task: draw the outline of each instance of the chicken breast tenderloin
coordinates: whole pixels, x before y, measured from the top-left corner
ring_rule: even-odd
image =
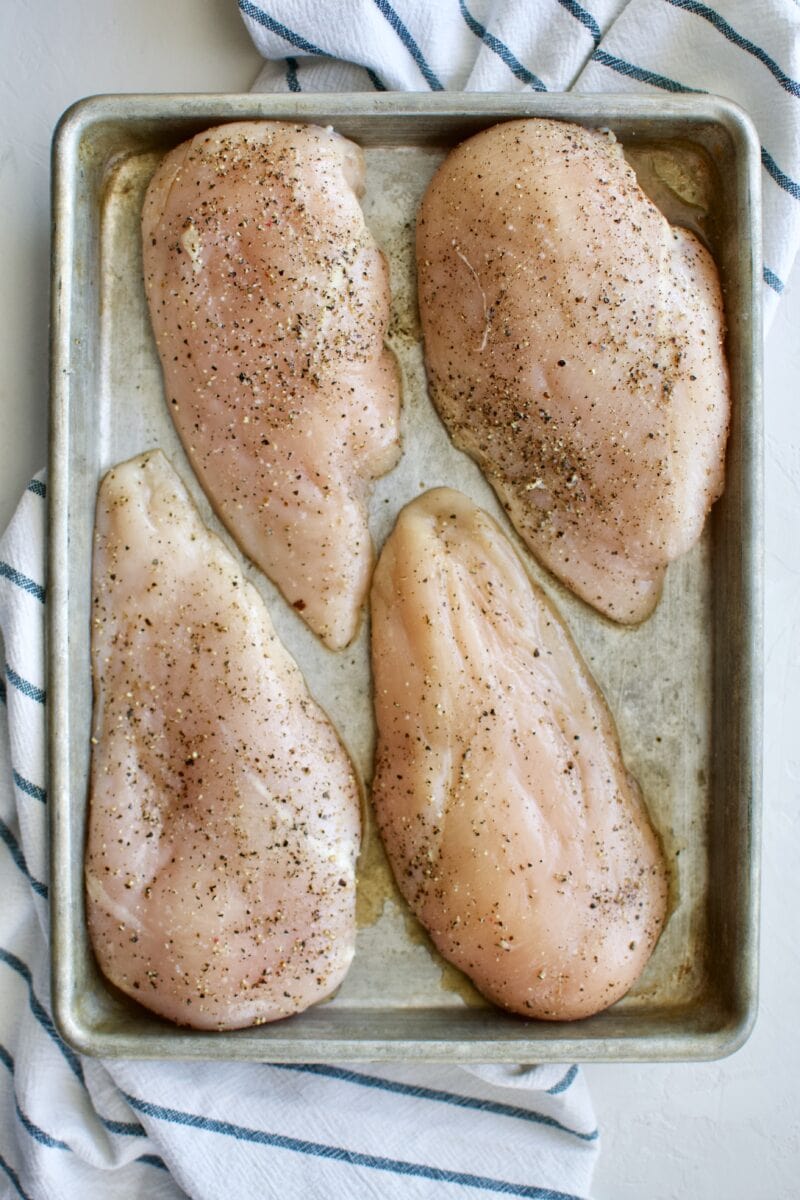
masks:
[[[457,446],[478,460],[518,531],[537,558],[585,601],[619,622],[638,622],[649,615],[659,599],[666,565],[699,539],[708,509],[723,490],[729,403],[721,291],[713,259],[693,234],[671,226],[641,189],[613,135],[555,121],[534,118],[495,126],[466,141],[449,155],[429,186],[419,213],[417,240],[420,306],[432,397]]]
[[[400,890],[444,957],[463,970],[489,999],[520,1014],[553,1020],[585,1017],[610,1005],[628,991],[646,964],[665,921],[667,885],[663,856],[644,809],[637,784],[624,767],[613,721],[598,689],[553,607],[532,581],[496,523],[459,492],[437,488],[405,507],[381,554],[372,585],[372,654],[378,739],[372,797],[378,825]]]
[[[89,932],[100,967],[110,981],[140,1003],[171,1020],[203,1029],[238,1028],[286,1017],[329,995],[343,979],[353,957],[355,938],[355,865],[360,839],[360,796],[354,772],[335,731],[309,694],[297,666],[278,640],[263,601],[220,540],[203,525],[181,482],[158,450],[114,468],[104,478],[98,494],[94,556],[92,644],[94,699],[90,803],[85,871]]]
[[[393,355],[382,344],[391,312],[387,264],[366,226],[358,199],[364,188],[364,164],[361,149],[327,128],[257,120],[209,129],[169,153],[155,172],[144,202],[142,224],[145,283],[170,411],[194,470],[218,514],[245,553],[262,569],[328,646],[339,650],[354,637],[374,562],[365,506],[369,483],[389,470],[399,457],[399,375]]]

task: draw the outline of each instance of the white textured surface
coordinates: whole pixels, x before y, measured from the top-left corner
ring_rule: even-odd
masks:
[[[795,1007],[800,990],[797,911],[800,906],[800,739],[800,438],[800,265],[794,271],[767,343],[766,401],[767,601],[766,642],[766,706],[761,1013],[754,1034],[740,1053],[718,1064],[657,1066],[594,1066],[587,1069],[604,1138],[596,1189],[597,1200],[688,1200],[725,1196],[727,1200],[793,1200],[800,1192],[800,1041]],[[0,351],[3,432],[0,438],[0,527],[4,526],[28,477],[45,462],[47,368],[49,144],[54,121],[69,103],[84,95],[106,91],[247,90],[260,62],[244,31],[232,0],[63,0],[58,6],[35,0],[22,4],[8,0],[0,6],[0,42],[5,60],[0,85]]]

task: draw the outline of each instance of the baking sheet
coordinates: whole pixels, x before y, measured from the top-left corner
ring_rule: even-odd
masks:
[[[242,96],[187,128],[177,100],[155,105],[150,125],[133,103],[117,100],[116,122],[82,126],[83,169],[100,183],[86,198],[85,225],[74,231],[85,253],[55,267],[74,272],[91,293],[69,307],[73,333],[85,342],[65,389],[55,379],[54,472],[63,492],[72,547],[67,564],[53,547],[52,577],[73,637],[68,661],[57,652],[61,630],[54,624],[51,701],[64,699],[70,730],[70,763],[63,762],[63,738],[53,737],[53,762],[59,784],[54,795],[54,905],[61,910],[54,936],[56,1010],[65,1036],[85,1050],[106,1054],[300,1059],[425,1057],[457,1060],[715,1056],[741,1040],[753,1017],[757,856],[752,792],[721,814],[731,785],[718,765],[743,729],[751,752],[756,731],[752,687],[732,686],[731,674],[752,660],[758,615],[720,602],[721,582],[730,601],[754,590],[752,514],[758,463],[741,452],[743,431],[752,440],[756,379],[753,309],[752,202],[742,245],[740,191],[731,192],[730,165],[747,156],[748,139],[725,104],[721,109],[739,133],[739,143],[702,109],[721,102],[686,104],[665,123],[663,108],[602,97],[559,114],[614,128],[614,104],[629,109],[615,124],[643,182],[672,219],[693,226],[711,243],[724,272],[737,411],[726,493],[697,547],[668,569],[663,598],[651,620],[636,629],[614,626],[567,592],[522,552],[532,574],[553,597],[603,690],[618,724],[626,764],[638,778],[671,868],[671,915],[654,955],[632,992],[605,1014],[570,1025],[529,1022],[498,1011],[436,953],[396,891],[369,814],[359,869],[358,938],[354,965],[335,997],[307,1014],[256,1030],[207,1035],[177,1030],[109,991],[96,972],[83,927],[81,871],[91,693],[88,666],[89,553],[95,489],[106,468],[155,445],[163,448],[187,484],[206,522],[241,556],[213,514],[191,471],[168,416],[142,285],[139,221],[143,192],[164,150],[204,125],[245,115],[288,116],[286,98]],[[367,175],[364,215],[390,262],[394,307],[388,339],[403,372],[403,455],[397,468],[377,483],[369,509],[372,536],[379,547],[404,503],[439,483],[459,488],[488,510],[520,545],[479,468],[452,445],[427,397],[415,297],[413,259],[414,218],[420,197],[447,148],[481,124],[526,113],[552,113],[553,98],[474,96],[449,100],[448,120],[436,126],[431,97],[414,97],[406,117],[389,110],[382,129],[369,111],[355,113],[361,136],[346,126],[364,97],[306,99],[307,118],[331,124],[365,144]],[[279,634],[300,665],[312,691],[337,725],[367,788],[374,744],[366,620],[354,645],[337,655],[325,649],[258,570],[248,565],[247,575],[264,596]],[[746,563],[731,552],[737,538],[747,546]],[[721,581],[718,569],[727,549],[731,566]],[[727,695],[726,723],[719,720],[718,700]],[[725,945],[719,922],[738,931]]]

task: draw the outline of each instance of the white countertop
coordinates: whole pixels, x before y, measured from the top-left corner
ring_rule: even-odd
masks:
[[[596,1200],[792,1200],[800,1194],[800,1037],[796,1007],[800,993],[797,907],[800,900],[800,588],[800,262],[788,284],[766,347],[766,696],[761,981],[761,1006],[755,1031],[743,1049],[727,1060],[710,1064],[589,1066],[587,1071],[604,1139],[596,1182]],[[3,131],[0,140],[0,346],[3,436],[0,440],[0,528],[4,527],[28,478],[46,462],[46,439],[50,136],[58,116],[74,100],[93,93],[136,91],[246,91],[260,64],[232,0],[64,0],[58,5],[39,0],[0,5],[0,43],[5,51],[0,97]]]

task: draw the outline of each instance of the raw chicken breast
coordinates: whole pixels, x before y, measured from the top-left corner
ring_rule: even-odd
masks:
[[[239,1028],[294,1014],[330,994],[342,980],[353,957],[355,934],[355,864],[360,838],[360,795],[350,762],[333,728],[307,692],[302,676],[274,631],[264,603],[220,540],[205,527],[171,465],[158,450],[116,467],[103,479],[98,496],[94,558],[92,652],[94,688],[93,746],[86,879],[89,932],[100,967],[111,982],[148,1008],[178,1023],[205,1029]]]
[[[463,970],[489,999],[520,1014],[552,1020],[584,1017],[607,1007],[628,991],[646,964],[665,920],[667,889],[664,861],[634,780],[624,768],[613,720],[569,633],[494,521],[459,492],[437,488],[404,508],[379,560],[372,586],[372,649],[378,741],[372,797],[378,824],[400,890],[444,957]]]
[[[354,638],[374,562],[365,507],[369,483],[392,468],[398,456],[399,382],[395,359],[382,345],[391,307],[387,264],[367,228],[357,198],[363,190],[364,166],[361,150],[329,129],[276,122],[228,124],[199,134],[167,155],[155,173],[145,199],[142,222],[145,284],[170,410],[190,460],[215,509],[245,553],[275,582],[286,598],[330,648],[339,649]]]
[[[421,205],[417,236],[420,304],[428,372],[434,401],[457,446],[473,456],[488,476],[517,530],[538,559],[582,598],[616,621],[637,622],[649,616],[660,596],[665,566],[698,540],[709,508],[723,489],[729,403],[722,302],[715,263],[693,234],[671,226],[640,188],[613,135],[549,120],[514,121],[482,132],[451,152],[433,180]]]

